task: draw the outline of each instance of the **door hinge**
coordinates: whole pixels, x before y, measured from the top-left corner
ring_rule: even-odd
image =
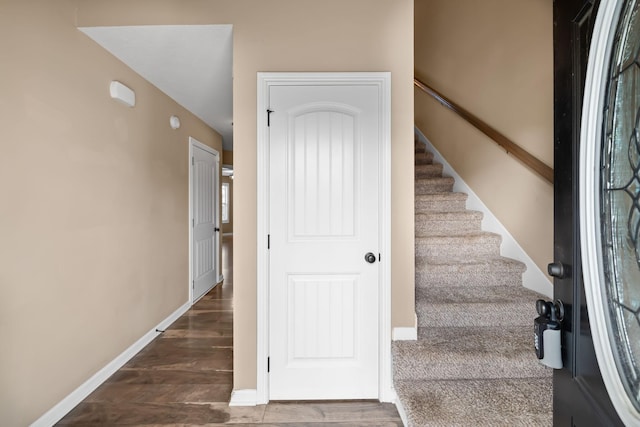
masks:
[[[379,253],[378,261],[381,262],[381,254]]]
[[[268,109],[266,110],[267,112],[267,125],[269,128],[270,124],[270,114],[274,112],[273,110]]]
[[[268,357],[267,360],[267,371],[269,374],[270,370],[270,357]]]
[[[268,248],[266,249],[270,249],[270,234],[268,234],[267,242],[268,246],[267,244]]]
[[[192,157],[192,165],[194,165],[195,164],[194,157]]]
[[[195,227],[195,221],[192,217],[192,228]]]
[[[195,288],[195,280],[192,280],[192,288]]]

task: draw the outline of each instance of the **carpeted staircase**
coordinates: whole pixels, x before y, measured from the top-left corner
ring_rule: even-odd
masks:
[[[539,364],[533,349],[533,321],[536,316],[535,301],[541,296],[522,287],[522,274],[526,267],[520,262],[500,256],[501,235],[481,231],[482,213],[466,210],[466,194],[453,192],[454,178],[442,176],[442,165],[433,163],[433,155],[426,151],[423,144],[416,143],[415,155],[416,269],[416,311],[418,318],[418,341],[397,341],[393,343],[394,385],[409,426],[552,426],[552,370]]]

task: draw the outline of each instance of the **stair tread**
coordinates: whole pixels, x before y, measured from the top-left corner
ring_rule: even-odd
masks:
[[[395,382],[395,388],[408,420],[408,426],[453,426],[480,425],[494,427],[532,426],[532,427],[552,426],[552,378],[532,378],[516,379],[506,378],[504,379],[467,380],[399,380]]]
[[[396,363],[394,372],[397,379],[412,379],[499,378],[505,376],[515,378],[550,376],[553,372],[539,363],[532,349],[532,327],[528,326],[479,327],[475,326],[465,327],[427,327],[419,328],[418,341],[396,341],[393,346],[393,356]]]
[[[423,173],[437,173],[441,174],[443,170],[443,165],[439,163],[431,162],[433,163],[425,164],[419,164],[414,166],[414,170],[416,174],[417,175]]]

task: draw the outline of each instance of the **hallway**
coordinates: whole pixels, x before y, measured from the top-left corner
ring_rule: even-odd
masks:
[[[401,421],[394,405],[368,401],[344,402],[274,403],[252,407],[229,407],[228,403],[233,385],[233,241],[231,237],[224,237],[222,258],[224,281],[209,292],[188,311],[61,420],[57,425],[206,425],[211,426],[228,424],[274,426],[328,425],[335,426],[402,426]]]

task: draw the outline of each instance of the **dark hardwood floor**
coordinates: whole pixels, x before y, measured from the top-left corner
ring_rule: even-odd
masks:
[[[215,287],[163,333],[146,347],[61,420],[58,425],[88,426],[93,425],[144,425],[148,426],[171,425],[202,425],[213,426],[225,424],[271,426],[296,426],[319,425],[344,426],[403,426],[394,405],[375,402],[300,402],[274,403],[252,407],[229,407],[228,403],[233,385],[233,301],[232,238],[226,236],[223,240],[223,268],[224,282]]]

